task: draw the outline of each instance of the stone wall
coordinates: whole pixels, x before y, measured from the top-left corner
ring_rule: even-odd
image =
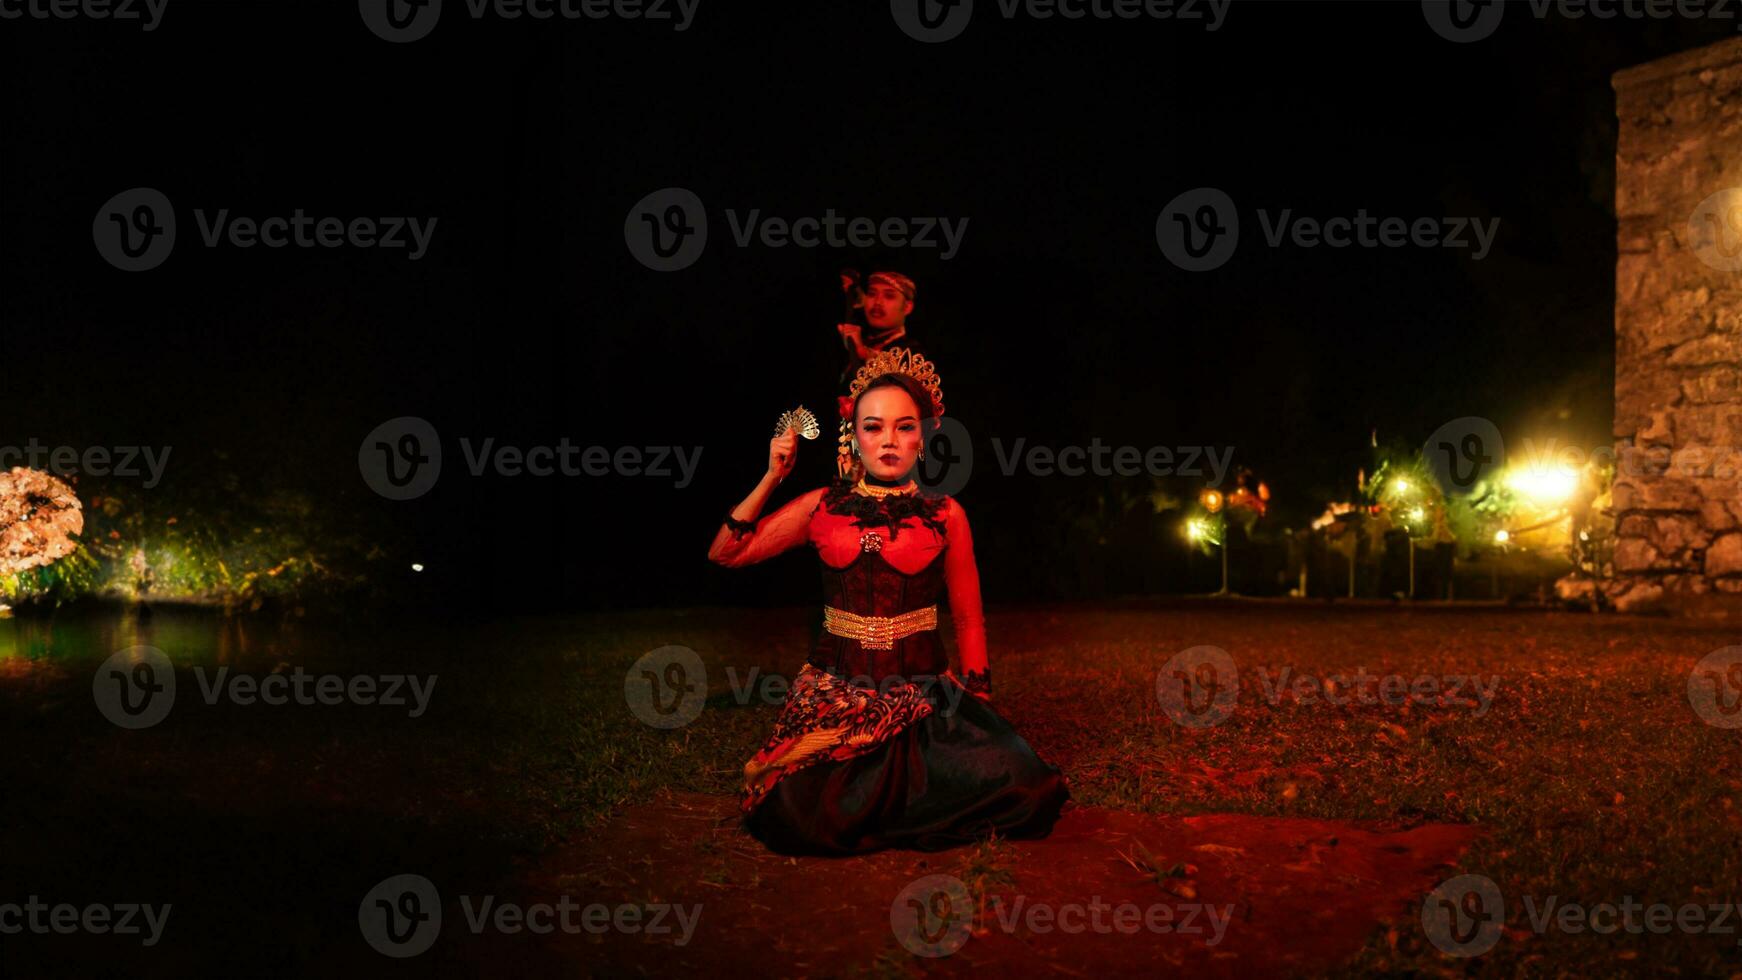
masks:
[[[1618,72],[1613,78],[1619,123],[1617,153],[1616,401],[1614,430],[1618,465],[1613,498],[1617,527],[1612,595],[1622,609],[1670,608],[1742,616],[1742,42],[1740,38]]]

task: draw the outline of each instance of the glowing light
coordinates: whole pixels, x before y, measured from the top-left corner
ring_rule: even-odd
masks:
[[[410,568],[415,572],[422,572],[425,566],[420,563],[413,563]]]
[[[1206,510],[1213,514],[1220,511],[1224,502],[1223,496],[1219,491],[1212,489],[1205,489],[1200,495],[1200,502]]]
[[[1202,540],[1207,533],[1202,521],[1194,519],[1188,522],[1187,527],[1187,534],[1189,538],[1195,541]]]
[[[1408,493],[1410,486],[1407,480],[1400,478],[1393,482],[1394,490],[1400,494]]]
[[[1409,516],[1410,520],[1418,522],[1422,521],[1424,518],[1424,513],[1421,507],[1417,507],[1409,510]]]
[[[1507,486],[1533,502],[1541,504],[1556,504],[1566,501],[1577,492],[1579,484],[1579,473],[1569,466],[1552,464],[1532,466],[1510,470],[1506,478]]]
[[[1494,536],[1494,540],[1500,544],[1506,544],[1510,539],[1510,535],[1508,531],[1504,529],[1499,529]]]

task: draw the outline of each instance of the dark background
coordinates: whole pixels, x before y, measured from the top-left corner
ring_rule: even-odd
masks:
[[[1418,442],[1445,420],[1481,414],[1515,435],[1605,444],[1613,405],[1613,71],[1729,36],[1734,20],[1539,20],[1517,3],[1493,38],[1460,46],[1433,34],[1416,3],[1236,2],[1219,31],[1176,21],[1003,21],[988,0],[959,39],[925,46],[898,31],[885,3],[703,3],[687,33],[643,21],[473,21],[456,0],[427,39],[391,45],[366,30],[353,3],[171,3],[159,29],[90,21],[4,21],[3,261],[0,444],[173,445],[166,495],[227,468],[259,485],[293,487],[379,534],[400,559],[428,564],[427,588],[489,608],[809,600],[814,570],[800,557],[732,573],[703,560],[720,519],[760,476],[775,416],[804,400],[826,423],[775,504],[823,479],[834,444],[827,395],[838,365],[836,268],[893,265],[920,282],[910,333],[939,365],[950,413],[974,433],[977,471],[959,497],[972,517],[989,601],[1118,587],[1036,564],[1097,558],[1060,531],[1108,509],[1113,480],[1002,476],[989,443],[1228,446],[1275,491],[1274,521],[1295,527],[1351,492],[1371,434]],[[725,210],[814,217],[830,206],[843,216],[969,218],[960,255],[734,246]],[[438,216],[430,254],[413,263],[402,250],[202,247],[193,208],[264,218],[302,208],[312,216]],[[1495,249],[1481,262],[1452,249],[1265,248],[1256,209],[1303,216],[1500,217]],[[516,445],[703,446],[698,479],[469,477],[459,437]],[[411,503],[383,501],[362,483],[355,459],[364,433],[400,414],[428,418],[442,435],[447,467],[435,491]],[[161,189],[176,206],[181,229],[173,257],[146,274],[116,271],[92,247],[91,218],[110,196],[137,185]],[[1154,240],[1156,214],[1178,192],[1219,186],[1242,210],[1241,250],[1218,271],[1186,274],[1164,259]],[[649,191],[676,184],[698,193],[710,212],[709,250],[686,271],[650,272],[624,247],[624,216]]]

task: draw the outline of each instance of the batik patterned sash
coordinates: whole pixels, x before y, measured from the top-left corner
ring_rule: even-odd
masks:
[[[843,761],[869,752],[912,723],[932,714],[933,707],[918,687],[908,681],[882,690],[858,686],[807,663],[795,679],[789,697],[768,740],[744,768],[744,784],[740,793],[740,808],[746,814],[755,808],[784,776],[822,761]]]

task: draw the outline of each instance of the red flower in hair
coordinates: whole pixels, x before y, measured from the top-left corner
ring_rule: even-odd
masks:
[[[839,396],[838,401],[838,408],[840,417],[844,419],[852,419],[854,411],[854,399],[849,396]]]

